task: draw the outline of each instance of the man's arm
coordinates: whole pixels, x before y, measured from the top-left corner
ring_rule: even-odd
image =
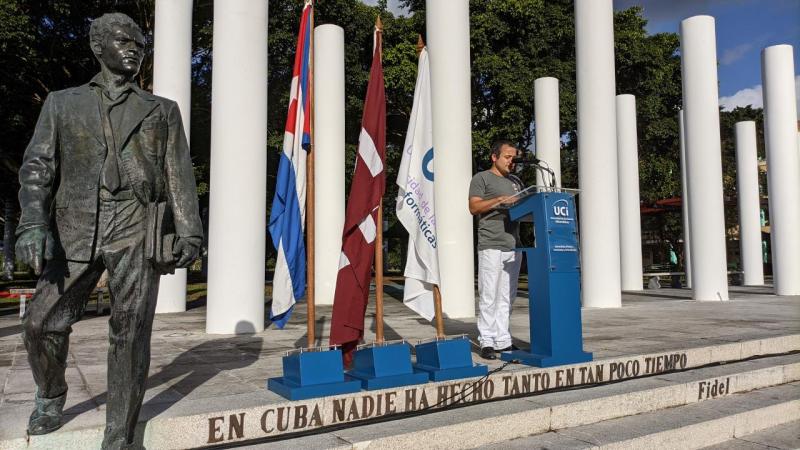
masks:
[[[186,267],[198,256],[203,236],[202,223],[200,219],[196,185],[188,144],[183,127],[180,112],[176,103],[171,102],[168,107],[169,138],[167,144],[165,163],[165,172],[167,197],[174,216],[174,222],[177,239],[172,253],[178,256],[177,267]]]
[[[22,164],[19,171],[19,181],[20,185],[19,200],[21,207],[21,215],[17,230],[17,236],[29,229],[40,227],[48,227],[50,222],[50,209],[52,198],[52,190],[56,172],[57,162],[57,143],[58,139],[57,122],[57,114],[53,95],[48,95],[44,103],[32,137],[25,151]]]
[[[474,196],[469,198],[469,210],[472,215],[476,215],[485,213],[504,203],[508,203],[510,199],[510,196],[501,196],[489,199],[483,199],[480,197]]]
[[[16,254],[21,261],[32,267],[38,276],[42,271],[44,259],[49,259],[52,255],[45,255],[46,240],[49,230],[53,183],[56,175],[58,130],[57,129],[57,115],[54,96],[49,94],[44,103],[31,140],[24,154],[23,161],[19,171],[21,216],[17,228]]]

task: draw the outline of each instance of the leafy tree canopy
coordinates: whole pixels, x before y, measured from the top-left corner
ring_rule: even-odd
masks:
[[[474,0],[470,2],[473,145],[474,170],[486,165],[491,142],[504,137],[529,148],[533,140],[534,79],[546,76],[559,78],[561,127],[563,135],[562,168],[565,186],[577,186],[575,55],[573,2],[568,0]],[[151,87],[154,0],[0,0],[0,93],[3,97],[0,133],[0,198],[16,197],[16,174],[44,98],[51,91],[85,83],[99,68],[87,45],[90,20],[103,12],[124,11],[140,24],[148,40],[148,54],[138,82],[146,89]],[[614,13],[617,92],[636,95],[639,142],[641,199],[646,203],[681,194],[677,113],[681,105],[679,41],[676,33],[647,34],[641,8],[636,7]],[[384,24],[383,60],[387,95],[387,210],[393,208],[394,182],[413,98],[417,61],[415,46],[419,35],[425,36],[425,1],[406,0],[402,2],[410,13],[408,17],[393,17],[384,0],[371,7],[358,0],[327,0],[317,3],[315,24],[337,24],[345,29],[346,132],[348,173],[352,170],[372,52],[372,34],[376,16],[380,15]],[[268,144],[270,201],[283,133],[297,32],[302,2],[295,0],[269,0]],[[207,202],[213,44],[213,1],[199,0],[194,3],[193,34],[194,39],[191,143],[202,202]],[[732,162],[732,122],[747,119],[762,120],[761,111],[748,108],[722,114],[723,150],[726,195],[735,195],[735,166]],[[394,222],[394,214],[384,215]]]

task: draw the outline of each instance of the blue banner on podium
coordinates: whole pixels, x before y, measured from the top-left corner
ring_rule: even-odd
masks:
[[[501,359],[505,361],[518,360],[525,364],[540,367],[548,367],[592,361],[592,354],[583,351],[580,293],[580,260],[578,239],[577,214],[573,194],[565,192],[539,192],[523,198],[509,208],[511,220],[519,221],[533,217],[536,244],[534,248],[517,249],[526,253],[528,272],[529,314],[531,348],[529,352],[521,350],[501,353]]]

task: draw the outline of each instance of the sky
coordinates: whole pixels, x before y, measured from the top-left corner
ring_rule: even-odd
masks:
[[[761,50],[771,45],[790,44],[794,49],[796,91],[800,92],[800,79],[797,75],[800,61],[800,0],[614,0],[615,9],[622,9],[636,5],[642,6],[648,22],[647,28],[650,33],[667,32],[678,32],[681,20],[696,15],[710,15],[715,18],[716,28],[720,105],[729,110],[737,106],[752,105],[756,107],[763,107],[761,89]]]
[[[638,5],[644,7],[644,15],[648,22],[647,31],[653,33],[679,31],[680,21],[691,16],[704,14],[715,17],[716,25],[720,105],[729,110],[737,106],[752,105],[756,107],[762,107],[760,50],[768,46],[788,43],[794,47],[795,74],[796,92],[800,94],[800,43],[800,0],[613,0],[615,9],[619,10]],[[406,14],[399,8],[399,0],[388,0],[389,9],[396,14]],[[368,4],[376,4],[378,0],[361,0]]]

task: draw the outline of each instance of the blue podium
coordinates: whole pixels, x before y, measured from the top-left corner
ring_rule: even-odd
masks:
[[[583,351],[580,293],[580,261],[577,226],[577,214],[573,194],[556,188],[550,188],[545,192],[538,192],[524,195],[508,209],[512,221],[534,221],[535,247],[517,249],[525,252],[527,258],[530,334],[531,347],[529,352],[521,350],[501,353],[501,359],[505,361],[517,360],[531,366],[548,367],[592,361],[592,354]],[[533,192],[534,186],[522,192]]]

